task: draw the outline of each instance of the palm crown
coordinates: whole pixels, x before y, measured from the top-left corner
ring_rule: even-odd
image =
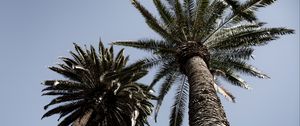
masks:
[[[250,60],[254,51],[253,47],[267,44],[269,41],[277,39],[280,35],[291,34],[294,30],[283,28],[268,28],[264,27],[265,23],[259,22],[254,11],[271,4],[276,0],[248,0],[243,3],[233,0],[169,0],[163,2],[160,0],[153,0],[155,6],[160,16],[160,21],[156,18],[136,0],[132,0],[132,4],[135,6],[145,19],[148,26],[161,36],[163,40],[156,40],[152,39],[133,41],[122,41],[114,42],[114,44],[119,45],[132,47],[148,51],[154,54],[154,56],[142,59],[147,62],[146,67],[159,66],[158,72],[156,74],[153,81],[150,86],[151,89],[159,80],[164,79],[160,89],[157,108],[159,108],[162,100],[172,85],[180,80],[184,81],[179,86],[171,117],[171,123],[174,124],[174,120],[179,120],[180,125],[185,105],[188,87],[183,78],[185,78],[185,71],[181,68],[187,59],[193,56],[199,56],[203,58],[215,79],[215,85],[216,90],[230,100],[234,102],[234,96],[229,92],[220,86],[216,77],[221,77],[235,85],[249,90],[248,84],[238,74],[243,73],[260,78],[269,78],[268,76],[246,62]]]
[[[56,105],[56,106],[45,113],[42,118],[56,114],[60,114],[59,119],[64,118],[59,124],[61,126],[67,126],[81,119],[86,119],[86,126],[104,126],[108,125],[121,126],[127,126],[132,125],[143,126],[144,124],[148,124],[147,117],[152,111],[152,104],[148,101],[154,97],[145,89],[148,87],[135,81],[146,75],[147,71],[141,67],[142,62],[138,62],[128,66],[126,64],[128,60],[128,56],[124,57],[123,52],[123,48],[116,56],[112,55],[114,50],[112,46],[108,49],[103,46],[102,41],[99,44],[99,52],[96,51],[92,45],[88,51],[88,49],[84,50],[82,48],[75,44],[76,53],[70,52],[73,58],[60,57],[63,63],[58,65],[58,67],[48,67],[53,71],[57,72],[67,78],[66,80],[48,80],[44,82],[45,87],[43,90],[43,95],[56,96],[51,102],[44,107],[46,110],[49,106]]]

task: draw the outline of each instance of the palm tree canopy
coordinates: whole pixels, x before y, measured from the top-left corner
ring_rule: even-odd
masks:
[[[247,0],[243,3],[236,0],[167,0],[153,0],[155,6],[159,14],[159,20],[154,16],[142,5],[136,0],[132,0],[132,3],[141,14],[150,28],[161,36],[161,40],[148,39],[133,41],[119,41],[112,44],[132,47],[154,53],[154,55],[142,60],[147,62],[146,67],[158,66],[159,68],[150,86],[151,89],[159,80],[164,79],[160,89],[156,113],[160,106],[164,97],[175,82],[180,82],[180,78],[185,78],[185,71],[181,68],[188,58],[195,56],[199,56],[204,59],[215,79],[215,89],[229,100],[234,102],[235,98],[230,92],[223,88],[218,80],[221,77],[228,81],[232,84],[246,89],[250,88],[246,81],[240,78],[240,74],[245,74],[260,78],[269,78],[268,76],[248,63],[252,56],[255,46],[262,46],[273,40],[278,39],[281,35],[292,34],[294,30],[282,27],[270,28],[265,27],[265,23],[259,21],[255,14],[256,11],[275,2],[275,0]],[[176,99],[171,116],[170,124],[180,125],[183,116],[184,104],[187,98],[186,91],[188,86],[184,86],[185,82],[179,83],[178,94],[184,94],[184,95],[176,95]]]
[[[104,48],[102,42],[100,42],[98,51],[92,46],[88,49],[83,49],[74,43],[76,52],[70,52],[72,58],[63,57],[59,58],[64,62],[57,66],[49,67],[49,69],[62,75],[67,79],[63,80],[47,80],[43,83],[45,87],[42,91],[44,95],[56,97],[48,104],[43,108],[47,110],[49,106],[56,106],[45,113],[42,118],[51,116],[58,113],[60,116],[58,120],[62,119],[59,124],[59,126],[67,126],[73,123],[77,119],[83,117],[87,112],[92,111],[91,115],[86,125],[91,126],[97,125],[102,126],[112,125],[117,126],[129,126],[134,125],[139,126],[148,125],[147,118],[152,111],[153,105],[148,101],[155,97],[146,90],[148,87],[137,82],[142,77],[147,74],[147,71],[141,67],[144,62],[138,62],[130,65],[126,65],[129,57],[125,57],[123,54],[123,49],[114,56],[114,50],[112,46],[109,48]]]

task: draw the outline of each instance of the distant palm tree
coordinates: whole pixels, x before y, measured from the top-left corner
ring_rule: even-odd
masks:
[[[56,96],[51,102],[43,108],[47,110],[49,106],[56,105],[56,106],[45,113],[42,118],[54,115],[55,114],[60,114],[59,119],[64,118],[60,121],[59,126],[67,126],[72,124],[74,126],[143,126],[144,124],[148,124],[147,117],[152,111],[153,105],[148,101],[155,97],[146,90],[148,87],[135,81],[147,74],[147,71],[141,67],[142,62],[138,62],[128,66],[126,64],[128,60],[128,56],[124,58],[123,49],[114,57],[113,50],[114,52],[113,46],[108,49],[103,46],[102,41],[99,44],[99,52],[96,51],[92,45],[88,51],[88,49],[84,50],[82,48],[75,44],[76,53],[70,52],[73,58],[60,57],[64,63],[58,65],[58,67],[48,67],[53,71],[57,72],[67,78],[66,80],[48,80],[44,82],[45,87],[42,91],[43,95]]]
[[[230,100],[234,102],[234,97],[218,83],[217,77],[221,77],[235,85],[248,89],[249,87],[244,80],[239,77],[237,73],[243,73],[262,78],[270,78],[246,62],[252,57],[253,47],[267,44],[269,41],[277,39],[281,35],[292,34],[294,30],[283,28],[266,28],[262,26],[266,23],[259,22],[256,17],[255,11],[260,8],[271,4],[276,0],[248,0],[243,3],[233,0],[167,0],[163,2],[160,0],[153,0],[155,6],[162,20],[158,20],[136,0],[132,0],[132,4],[138,9],[145,19],[148,26],[162,37],[162,40],[156,40],[152,39],[133,41],[121,41],[113,42],[113,44],[132,47],[148,51],[154,54],[154,56],[143,60],[147,62],[146,67],[159,66],[159,69],[155,76],[153,81],[150,86],[151,89],[159,80],[164,79],[160,89],[156,114],[160,106],[164,97],[174,83],[179,81],[182,77],[182,83],[179,84],[175,102],[171,114],[170,125],[174,126],[178,126],[182,124],[183,112],[189,95],[189,122],[190,126],[230,126],[220,101],[216,93],[217,91]],[[185,83],[187,77],[188,83]]]

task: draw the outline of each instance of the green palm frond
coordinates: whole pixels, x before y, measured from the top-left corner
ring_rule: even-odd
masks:
[[[251,65],[247,64],[245,61],[236,59],[233,60],[228,58],[229,59],[220,59],[216,60],[212,59],[210,64],[213,69],[226,69],[224,68],[235,70],[237,72],[239,72],[254,76],[260,78],[264,79],[271,78]]]
[[[184,5],[183,3],[184,8],[184,12],[186,16],[186,19],[188,27],[187,29],[189,34],[191,34],[192,29],[191,28],[193,27],[191,27],[194,23],[194,18],[195,14],[194,16],[195,6],[195,1],[193,0],[184,0]]]
[[[172,25],[174,22],[174,18],[173,16],[174,14],[166,8],[168,7],[162,3],[161,0],[153,0],[153,2],[156,7],[156,8],[158,11],[162,20],[163,20],[164,24],[168,26]]]
[[[77,110],[73,112],[59,123],[58,126],[66,126],[73,122],[82,115],[82,114],[84,110],[80,108],[78,109]]]
[[[187,35],[184,33],[188,33],[186,31],[187,29],[186,18],[183,11],[183,8],[179,0],[175,0],[175,4],[174,2],[175,6],[174,7],[176,8],[174,8],[176,19],[175,17],[176,24],[179,26],[176,28],[180,28],[178,30],[183,33],[184,37],[185,36]]]
[[[259,78],[271,78],[269,77],[265,74],[260,71],[254,67],[242,61],[237,60],[233,61],[231,60],[227,60],[230,65],[231,65],[234,70],[244,72],[242,73],[247,73],[247,74],[255,76]],[[229,66],[226,67],[230,68]]]
[[[210,4],[210,1],[208,0],[197,0],[196,3],[196,10],[194,12],[196,15],[195,21],[198,21],[203,20],[203,15],[206,10]]]
[[[234,33],[242,32],[253,31],[260,29],[265,23],[261,22],[257,22],[259,23],[253,23],[237,25],[228,27],[225,27],[221,29],[214,34],[213,33],[213,37],[212,37],[205,42],[204,45],[208,46],[209,47],[212,43],[219,39],[216,38],[220,37],[221,38],[225,36],[229,36],[233,34]]]
[[[154,57],[156,56],[152,57],[149,57],[143,58],[138,61],[143,62],[144,62],[144,68],[152,68],[156,66],[157,66],[165,61],[165,58],[159,57]]]
[[[147,40],[131,41],[120,41],[112,42],[112,44],[116,45],[120,45],[129,47],[133,47],[139,49],[152,52],[157,52],[159,50],[167,50],[172,47],[166,43],[164,42],[166,41],[158,41],[153,39],[149,39]]]
[[[148,26],[160,35],[163,36],[169,40],[174,41],[174,36],[171,36],[161,25],[153,15],[147,10],[138,2],[136,0],[132,0],[132,4],[137,8],[144,17]]]
[[[112,46],[106,49],[100,41],[99,46],[99,51],[97,52],[93,46],[83,49],[75,43],[75,52],[70,52],[72,57],[73,58],[61,57],[59,58],[64,62],[57,66],[49,67],[52,71],[56,72],[66,77],[66,80],[47,80],[43,83],[45,87],[42,91],[44,96],[54,96],[56,97],[43,107],[47,110],[51,106],[56,106],[45,113],[42,118],[48,117],[56,114],[60,115],[58,120],[62,119],[58,125],[61,126],[68,126],[74,124],[79,119],[85,117],[85,114],[90,114],[86,121],[86,125],[99,125],[103,126],[105,125],[128,126],[135,124],[139,126],[148,125],[147,118],[151,113],[153,106],[149,100],[156,98],[148,91],[149,87],[135,82],[149,73],[144,68],[144,61],[137,62],[130,65],[126,65],[128,58],[123,55],[123,49],[118,52],[117,55],[114,55],[114,50]]]
[[[268,5],[270,5],[276,1],[277,0],[247,0],[246,2],[242,4],[239,8],[237,8],[235,12],[241,17],[250,22],[256,21],[257,19],[254,13],[255,10],[256,12],[258,8],[264,7]]]
[[[184,119],[184,114],[187,102],[188,97],[188,93],[189,89],[188,84],[186,81],[186,77],[184,75],[182,81],[180,85],[178,85],[177,92],[176,94],[174,103],[172,107],[170,118],[170,125],[173,126],[178,126],[182,125],[183,117]]]
[[[253,48],[245,47],[241,47],[243,48],[239,48],[230,50],[231,49],[227,50],[211,50],[210,55],[211,53],[212,60],[217,60],[221,58],[222,59],[234,59],[249,60],[249,59],[252,55],[254,50]]]
[[[251,88],[247,83],[246,81],[241,78],[240,77],[239,75],[235,74],[230,70],[224,71],[225,74],[223,76],[221,73],[221,77],[222,77],[229,82],[234,85],[237,86],[241,87],[245,89],[251,89]]]
[[[219,24],[217,28],[215,28],[213,32],[212,32],[208,35],[205,38],[202,42],[204,43],[214,35],[214,34],[225,26],[232,23],[235,24],[241,23],[243,20],[247,20],[248,22],[252,22],[257,21],[257,19],[254,12],[259,7],[264,7],[273,3],[276,0],[249,0],[244,3],[241,4],[241,6],[233,10],[232,11],[231,13],[226,16],[227,17],[222,18],[223,21]]]
[[[224,32],[225,34],[217,37],[209,41],[214,41],[212,42],[207,42],[210,43],[214,43],[208,47],[210,48],[219,49],[229,49],[243,47],[255,46],[259,46],[267,44],[269,41],[277,39],[281,35],[290,34],[294,33],[294,30],[283,28],[260,28],[256,29],[251,29],[236,31],[238,30],[232,30]]]
[[[57,104],[62,103],[73,101],[79,101],[84,99],[84,96],[81,94],[83,94],[81,91],[80,93],[64,94],[54,94],[56,95],[60,95],[51,101],[51,102],[44,106],[45,111],[47,109],[48,109],[49,106]],[[43,95],[53,96],[52,94],[48,95],[50,93],[46,93]]]
[[[191,37],[196,36],[197,36],[197,34],[202,32],[201,29],[201,28],[205,26],[204,19],[205,21],[204,14],[206,14],[208,6],[209,6],[209,0],[198,0],[196,4],[198,6],[194,7],[196,8],[194,12],[195,17],[194,21],[195,19],[193,26],[194,30],[193,31],[193,36]]]
[[[197,34],[195,40],[197,42],[199,42],[204,43],[206,38],[205,36],[206,36],[212,32],[213,32],[214,28],[215,30],[218,25],[218,18],[219,20],[222,16],[224,12],[227,7],[224,3],[224,2],[216,0],[217,1],[214,1],[207,7],[206,12],[203,16],[204,19],[202,19],[204,24],[203,25],[200,29],[201,29]]]
[[[72,109],[75,110],[73,109],[78,108],[83,105],[87,103],[83,101],[79,101],[79,102],[68,103],[60,106],[58,106],[45,113],[42,117],[43,118],[51,116],[55,114],[61,113],[62,112],[68,109]]]
[[[161,66],[158,71],[155,75],[152,82],[151,83],[149,87],[150,89],[159,81],[163,78],[166,77],[169,73],[173,73],[177,70],[173,68],[176,68],[175,64],[176,66],[175,62],[169,62],[171,63],[167,63]]]
[[[165,96],[168,92],[173,84],[175,83],[177,78],[178,78],[178,75],[175,73],[168,73],[160,88],[158,97],[157,98],[157,102],[154,114],[155,118],[155,121],[157,121],[157,118],[160,107]]]

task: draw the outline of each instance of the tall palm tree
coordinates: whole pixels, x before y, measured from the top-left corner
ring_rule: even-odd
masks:
[[[113,53],[114,51],[112,46],[108,49],[103,46],[102,41],[99,44],[99,52],[97,52],[93,46],[84,50],[76,44],[74,44],[76,52],[70,52],[73,58],[61,57],[63,63],[53,67],[48,67],[53,71],[57,72],[67,78],[62,80],[48,80],[44,82],[45,87],[42,91],[43,95],[52,96],[57,96],[43,108],[47,110],[49,106],[57,105],[45,113],[42,118],[51,116],[55,114],[60,114],[59,120],[63,118],[58,125],[61,126],[67,126],[72,124],[74,126],[144,126],[144,124],[148,124],[147,117],[152,111],[153,105],[148,101],[155,97],[146,90],[149,87],[139,83],[136,81],[148,73],[141,66],[143,62],[139,62],[126,66],[129,56],[125,57],[123,54],[123,48],[115,57]]]
[[[112,44],[132,47],[148,51],[155,54],[151,57],[143,59],[147,62],[146,67],[159,66],[159,69],[155,76],[153,81],[150,86],[151,89],[159,80],[164,79],[160,89],[156,113],[160,106],[164,97],[172,85],[183,80],[179,84],[175,102],[171,114],[170,125],[175,126],[181,125],[187,96],[189,96],[189,101],[188,105],[189,111],[189,122],[190,126],[229,126],[225,113],[216,92],[220,93],[230,100],[234,102],[234,96],[220,85],[217,79],[221,77],[235,85],[248,89],[250,88],[245,81],[239,77],[240,72],[260,78],[269,78],[269,77],[248,63],[254,50],[253,47],[267,44],[269,41],[274,40],[285,34],[292,34],[294,30],[279,27],[277,28],[268,28],[264,27],[265,23],[259,22],[254,11],[271,4],[276,0],[248,0],[242,3],[238,1],[234,0],[166,0],[162,2],[161,0],[153,0],[155,6],[160,16],[160,21],[156,18],[144,7],[136,0],[132,0],[132,3],[145,19],[148,26],[162,37],[162,40],[156,40],[152,39],[132,41],[117,41]]]

